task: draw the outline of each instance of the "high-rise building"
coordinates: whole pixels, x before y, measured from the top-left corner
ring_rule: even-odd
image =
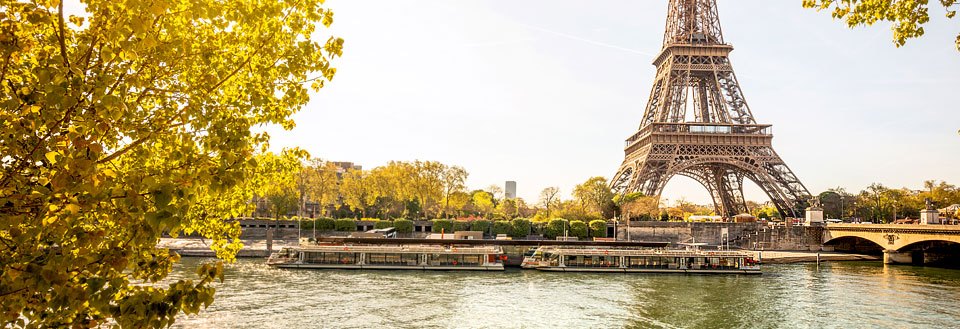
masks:
[[[504,195],[505,199],[515,199],[516,197],[516,182],[514,181],[506,181],[505,186],[505,190],[504,188],[505,193]]]

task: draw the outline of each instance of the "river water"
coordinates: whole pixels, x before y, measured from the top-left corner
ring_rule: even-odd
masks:
[[[216,301],[199,315],[181,316],[174,326],[187,328],[590,328],[960,328],[960,271],[907,266],[885,266],[879,262],[767,265],[761,276],[655,274],[593,274],[551,273],[513,269],[502,272],[347,271],[276,269],[266,266],[261,259],[243,259],[226,266],[225,283],[217,284]],[[195,266],[204,259],[184,258],[169,279],[193,278]]]

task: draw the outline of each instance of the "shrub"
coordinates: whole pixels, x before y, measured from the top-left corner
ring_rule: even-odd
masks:
[[[394,222],[390,221],[383,221],[377,220],[374,225],[374,229],[384,229],[392,227],[396,227],[395,226]]]
[[[488,232],[492,224],[492,222],[488,220],[475,220],[470,223],[470,230],[475,231]]]
[[[543,235],[549,239],[556,239],[556,237],[563,236],[565,230],[569,225],[566,219],[559,218],[555,218],[550,220],[546,225],[544,229]]]
[[[517,238],[526,237],[530,233],[531,229],[531,223],[528,219],[516,218],[511,221],[512,231],[511,236]]]
[[[492,228],[493,232],[494,235],[503,234],[510,234],[512,230],[511,222],[505,221],[500,220],[498,221],[493,222]]]
[[[413,221],[405,219],[395,219],[393,224],[398,233],[412,233],[414,230],[414,225]]]
[[[343,232],[351,232],[357,230],[357,224],[355,220],[351,219],[339,219],[335,221],[335,230]]]
[[[463,221],[457,220],[453,222],[453,232],[462,231],[469,231],[471,226],[471,223],[467,221]]]
[[[437,233],[444,232],[449,233],[453,233],[454,226],[452,221],[444,219],[436,219],[432,221],[433,223],[432,228],[432,232]]]
[[[589,226],[592,237],[606,237],[607,233],[607,222],[604,220],[594,220],[589,222]]]
[[[322,231],[330,231],[335,229],[335,223],[334,219],[330,218],[319,218],[314,221],[314,222],[316,226],[316,229]]]
[[[570,222],[569,233],[570,236],[574,236],[580,239],[586,239],[588,236],[587,224],[582,221],[575,220]]]
[[[300,228],[306,230],[308,230],[313,229],[314,225],[314,220],[307,218],[303,218],[300,222]]]

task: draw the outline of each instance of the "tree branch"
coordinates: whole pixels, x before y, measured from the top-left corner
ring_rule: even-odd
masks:
[[[59,30],[58,37],[61,55],[65,66],[69,73],[70,65],[67,53],[65,42],[65,29],[63,9],[63,1],[59,1],[58,10],[58,26]]]

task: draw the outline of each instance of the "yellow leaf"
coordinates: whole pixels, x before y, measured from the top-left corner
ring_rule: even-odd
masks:
[[[73,204],[72,203],[67,205],[66,204],[65,208],[67,211],[73,214],[75,214],[79,213],[80,208],[79,205]]]
[[[58,153],[59,152],[53,151],[49,152],[48,151],[45,155],[46,159],[52,164],[54,164],[57,162],[56,157]]]

